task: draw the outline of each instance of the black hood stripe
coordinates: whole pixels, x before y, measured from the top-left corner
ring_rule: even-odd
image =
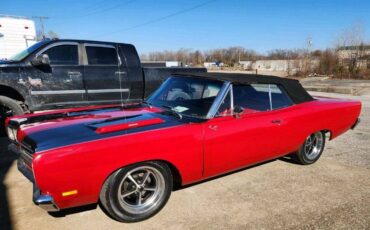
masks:
[[[110,133],[100,134],[96,133],[94,129],[91,128],[90,124],[84,123],[76,124],[68,126],[64,126],[52,129],[48,129],[34,132],[25,137],[23,141],[28,145],[32,146],[35,150],[37,152],[48,150],[60,147],[103,139],[119,136],[136,133],[172,127],[182,125],[188,122],[184,120],[179,120],[178,118],[166,115],[159,113],[146,113],[138,116],[133,119],[122,120],[121,122],[128,122],[158,118],[162,119],[164,122],[162,123],[120,131]]]

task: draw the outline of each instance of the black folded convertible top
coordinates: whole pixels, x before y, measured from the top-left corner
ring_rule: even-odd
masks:
[[[265,75],[245,74],[223,73],[201,73],[193,74],[185,73],[183,74],[176,74],[176,75],[197,77],[213,79],[215,80],[228,81],[238,84],[275,84],[279,85],[284,88],[287,93],[296,105],[297,104],[314,100],[312,96],[304,89],[298,80],[278,77],[277,76]]]

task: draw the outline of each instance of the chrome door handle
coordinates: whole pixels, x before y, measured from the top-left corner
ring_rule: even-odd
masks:
[[[116,71],[115,74],[117,75],[121,75],[122,74],[123,75],[127,73],[124,71]]]
[[[277,119],[278,120],[272,120],[271,123],[279,125],[283,122],[282,121]]]
[[[77,71],[75,72],[69,71],[71,72],[67,72],[67,74],[71,77],[78,77],[82,76],[82,73]]]

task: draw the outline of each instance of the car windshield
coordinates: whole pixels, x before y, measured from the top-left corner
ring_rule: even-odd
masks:
[[[159,89],[154,92],[147,101],[152,105],[166,109],[169,109],[181,115],[201,118],[205,118],[209,111],[223,84],[221,81],[187,77],[170,77],[163,83]]]
[[[28,55],[32,53],[39,48],[47,43],[51,42],[47,40],[43,40],[35,44],[20,52],[14,55],[7,60],[9,61],[13,61],[15,62],[20,61],[27,57]]]

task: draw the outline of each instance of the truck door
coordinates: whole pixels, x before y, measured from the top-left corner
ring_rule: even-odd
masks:
[[[122,99],[125,100],[129,94],[129,90],[127,80],[125,81],[127,74],[127,68],[124,60],[121,60],[119,56],[115,45],[86,43],[85,45],[86,59],[84,69],[85,82],[88,95],[88,99],[91,104],[105,104],[120,103]]]
[[[36,57],[42,55],[47,54],[50,61],[50,66],[46,66],[41,68],[32,66],[21,72],[22,78],[29,82],[30,88],[30,92],[32,96],[33,104],[38,105],[35,109],[43,109],[59,107],[64,107],[82,105],[86,103],[86,93],[83,82],[83,67],[80,62],[79,53],[79,44],[76,42],[57,42],[49,45],[36,54]]]

